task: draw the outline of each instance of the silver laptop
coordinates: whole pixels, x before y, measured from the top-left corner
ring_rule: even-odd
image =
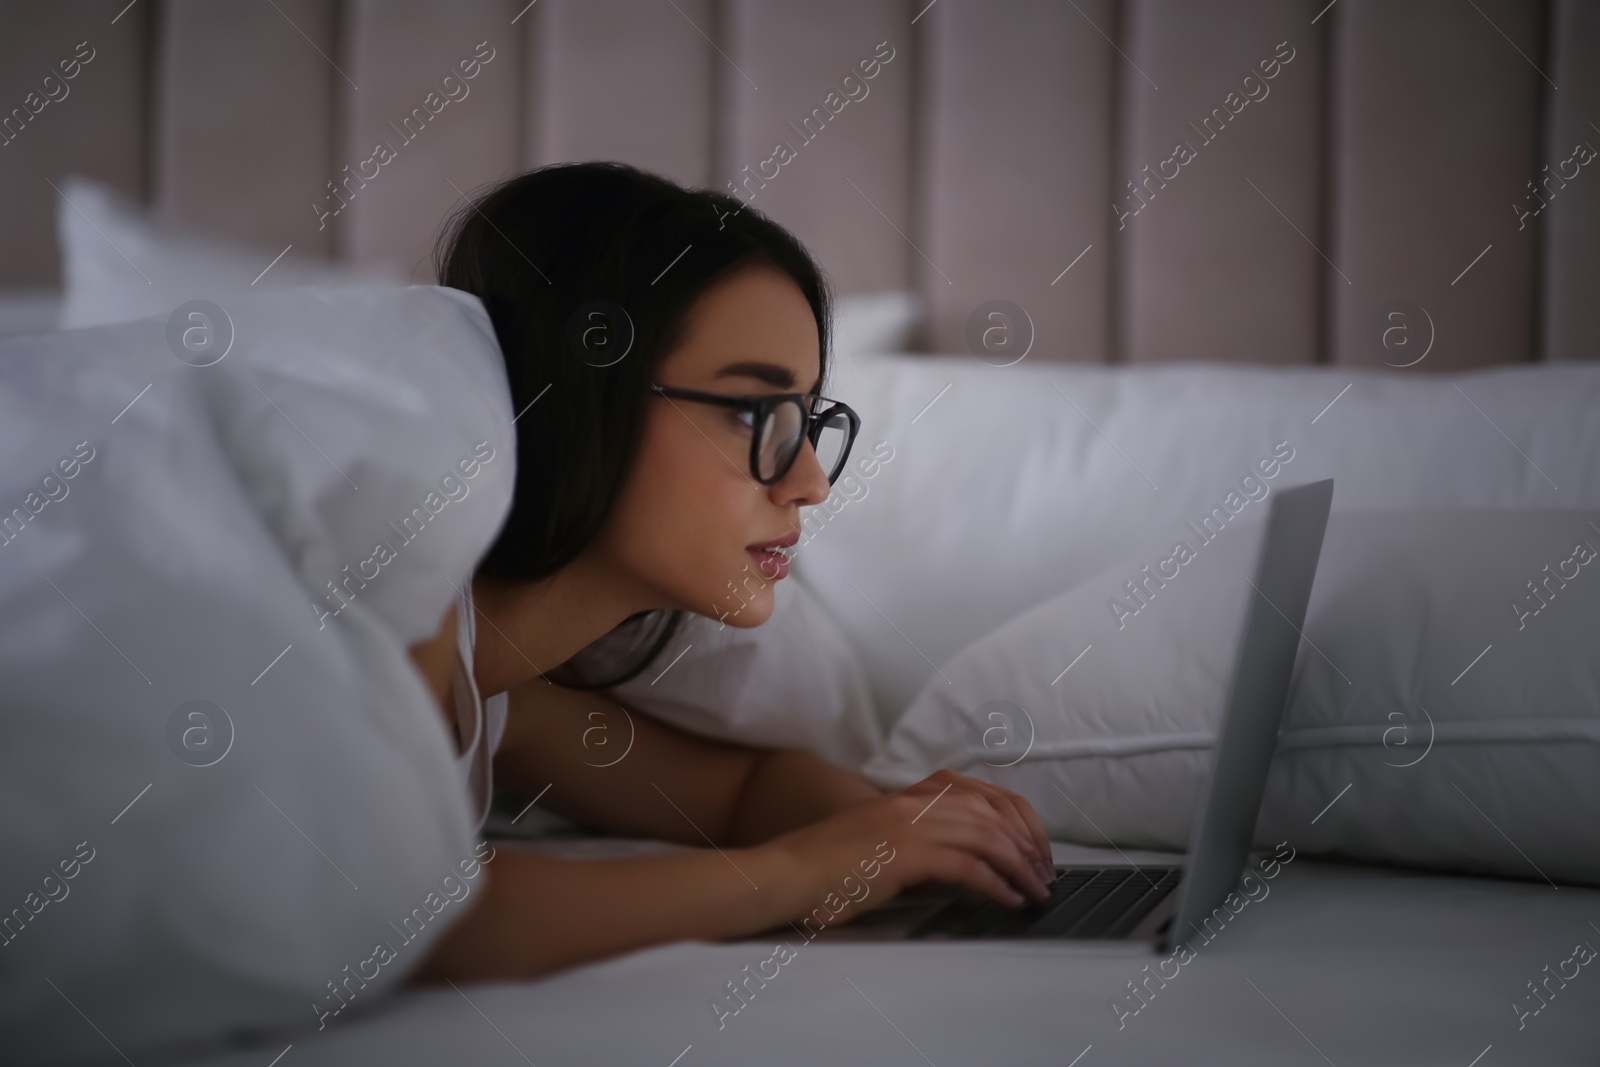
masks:
[[[910,938],[1041,938],[1149,940],[1168,952],[1233,892],[1244,871],[1274,749],[1331,504],[1333,481],[1328,479],[1279,491],[1271,498],[1254,574],[1254,595],[1249,599],[1212,766],[1201,796],[1183,865],[1057,866],[1049,900],[1013,910],[970,890],[931,883],[898,895],[891,903],[817,935],[827,940],[896,940]]]

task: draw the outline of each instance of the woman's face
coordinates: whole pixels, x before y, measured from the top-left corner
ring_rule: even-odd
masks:
[[[765,562],[748,547],[800,536],[800,506],[821,503],[831,488],[808,440],[783,478],[769,486],[756,481],[749,468],[750,416],[731,408],[654,395],[649,401],[641,450],[595,546],[612,569],[632,580],[650,606],[689,610],[742,627],[758,626],[772,614],[775,581],[770,557]],[[659,365],[653,380],[662,385],[733,396],[816,392],[820,367],[818,331],[810,306],[799,288],[783,271],[754,265],[734,273],[706,291],[690,312],[684,339]]]

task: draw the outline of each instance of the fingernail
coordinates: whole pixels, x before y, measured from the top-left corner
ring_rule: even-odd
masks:
[[[1047,885],[1052,882],[1055,876],[1053,868],[1047,865],[1042,860],[1033,860],[1033,869],[1041,881]]]

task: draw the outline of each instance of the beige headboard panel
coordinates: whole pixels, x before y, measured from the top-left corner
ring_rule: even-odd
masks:
[[[1379,364],[1369,327],[1386,303],[1405,299],[1425,309],[1436,339],[1423,371],[1600,354],[1600,168],[1579,162],[1600,140],[1600,5],[1572,0],[661,0],[0,0],[0,284],[51,284],[57,277],[51,181],[73,172],[106,179],[178,220],[277,248],[356,261],[394,259],[428,281],[427,254],[441,219],[464,192],[519,169],[565,159],[622,158],[690,184],[738,189],[808,242],[842,293],[909,288],[922,292],[934,314],[923,347],[964,351],[968,319],[985,300],[1006,299],[1026,309],[1036,331],[1033,359]],[[43,83],[62,61],[93,49],[70,82]]]

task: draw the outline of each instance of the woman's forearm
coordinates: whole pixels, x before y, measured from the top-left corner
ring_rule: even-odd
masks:
[[[475,906],[443,934],[414,980],[533,978],[581,963],[679,939],[719,940],[768,930],[816,905],[823,895],[813,884],[813,871],[796,870],[781,850],[758,844],[884,794],[864,778],[811,754],[791,749],[764,753],[748,774],[736,800],[729,847],[718,851],[694,850],[616,860],[570,860],[502,846],[484,869],[488,879]]]
[[[729,839],[736,845],[750,845],[765,841],[793,829],[812,824],[855,805],[882,796],[882,791],[861,776],[805,751],[777,750],[764,753],[751,769],[735,801]]]
[[[786,867],[784,858],[773,849],[697,850],[614,860],[570,860],[502,846],[484,870],[488,877],[474,906],[435,943],[414,981],[515,979],[535,977],[577,964],[679,939],[714,940],[761,932],[800,912],[809,882]]]
[[[495,779],[535,797],[550,794],[541,804],[555,813],[590,826],[626,836],[660,838],[699,847],[709,840],[728,847],[755,844],[882,795],[865,779],[803,750],[764,750],[708,739],[636,711],[624,718],[616,714],[620,707],[592,692],[569,690],[535,681],[512,691],[506,732],[495,757]],[[595,723],[613,727],[627,756],[614,759],[588,744],[591,733],[603,739],[614,735]]]

